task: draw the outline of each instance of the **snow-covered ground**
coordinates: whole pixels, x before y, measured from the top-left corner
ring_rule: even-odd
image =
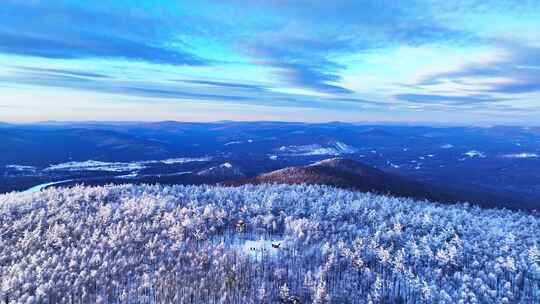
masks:
[[[45,171],[93,171],[116,172],[125,172],[146,169],[149,165],[158,164],[163,164],[167,165],[182,164],[193,162],[206,162],[213,159],[210,157],[201,157],[195,158],[183,157],[181,158],[173,158],[161,160],[138,161],[130,162],[108,162],[91,160],[83,161],[74,161],[52,165],[46,168]]]
[[[248,139],[248,140],[244,142],[245,141],[234,141],[228,142],[223,145],[227,146],[232,145],[236,145],[246,143],[253,143],[253,140],[252,139]]]
[[[136,178],[138,175],[138,173],[134,172],[133,173],[117,176],[115,177],[121,179],[125,179]]]
[[[243,240],[234,246],[244,254],[249,256],[255,259],[260,261],[264,258],[272,257],[276,257],[280,251],[286,250],[285,246],[282,239],[266,239],[262,238],[257,240]]]
[[[338,141],[334,143],[330,143],[327,145],[313,144],[309,145],[285,146],[281,146],[277,151],[283,154],[295,156],[321,156],[325,155],[334,156],[356,153],[358,149],[354,147]]]
[[[197,175],[201,176],[220,177],[233,177],[244,176],[244,174],[239,168],[234,166],[229,162],[225,162],[225,163],[202,170],[197,173]]]
[[[5,166],[8,170],[9,169],[21,172],[33,172],[37,170],[37,168],[33,166],[23,165],[7,165]]]
[[[117,172],[121,172],[137,170],[143,169],[146,167],[139,163],[110,162],[97,161],[91,160],[80,162],[68,162],[49,166],[44,170],[49,171],[94,171]]]
[[[172,164],[181,164],[193,162],[204,162],[211,161],[213,157],[201,157],[195,158],[184,157],[180,158],[173,158],[162,160],[148,161],[142,162],[140,163],[146,164],[150,164],[161,163],[169,165]]]
[[[487,155],[483,152],[475,150],[471,150],[463,154],[471,158],[485,158],[486,156]]]
[[[501,157],[506,158],[523,158],[521,159],[530,158],[537,158],[540,156],[536,153],[523,152],[523,153],[506,154]]]
[[[390,161],[387,161],[386,164],[391,167],[395,169],[401,168],[400,167],[400,165],[398,165]]]
[[[72,181],[70,180],[62,180],[64,181],[59,181],[46,183],[40,184],[32,187],[22,192],[25,193],[35,193],[40,191],[45,188],[50,186],[62,184],[68,182]]]

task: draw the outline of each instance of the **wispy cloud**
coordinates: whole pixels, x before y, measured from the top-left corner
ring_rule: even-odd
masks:
[[[449,28],[439,24],[428,8],[420,1],[401,2],[359,1],[297,1],[286,4],[282,1],[267,1],[248,5],[244,9],[256,11],[262,8],[271,12],[275,10],[283,13],[276,29],[260,33],[241,42],[241,48],[259,64],[275,67],[279,70],[275,73],[287,82],[297,86],[331,94],[350,94],[354,91],[341,84],[341,75],[348,67],[340,62],[340,57],[398,45],[418,45],[472,39],[471,33]]]
[[[427,76],[420,82],[416,85],[425,86],[437,85],[445,82],[452,82],[460,84],[479,83],[483,83],[483,87],[476,90],[488,93],[494,93],[517,94],[535,92],[540,92],[540,47],[533,47],[506,42],[501,46],[503,53],[502,57],[482,63],[476,63],[468,64],[455,71],[435,74]]]
[[[29,56],[64,59],[97,58],[110,58],[145,61],[153,63],[177,65],[202,65],[207,63],[204,59],[178,47],[169,47],[171,37],[162,33],[157,29],[159,21],[148,17],[137,15],[131,15],[122,10],[121,15],[117,15],[104,11],[93,11],[89,8],[80,7],[74,4],[62,6],[57,3],[37,1],[28,2],[16,1],[8,1],[0,6],[0,15],[3,21],[0,27],[0,53]]]
[[[62,69],[44,68],[34,67],[14,66],[13,69],[20,71],[26,71],[39,73],[64,75],[71,76],[79,77],[102,78],[112,78],[111,76],[103,74],[76,70]]]
[[[276,107],[321,108],[337,109],[349,106],[357,107],[360,105],[359,100],[348,99],[315,98],[298,94],[291,94],[269,91],[265,86],[247,85],[232,83],[209,81],[187,80],[179,81],[185,85],[179,85],[177,81],[145,81],[123,80],[99,74],[89,74],[77,75],[80,73],[69,70],[55,69],[48,71],[50,69],[31,69],[23,68],[16,70],[14,74],[0,77],[0,83],[23,85],[29,85],[80,90],[108,94],[117,94],[138,97],[144,97],[173,100],[178,102],[187,101],[198,101],[237,104],[246,104]],[[201,90],[200,84],[206,85],[207,89]],[[68,71],[72,73],[63,73]]]
[[[241,89],[259,91],[263,91],[267,90],[267,86],[249,84],[245,83],[236,83],[219,81],[203,80],[189,80],[185,79],[183,80],[174,80],[176,81],[191,84],[192,84],[217,87],[226,88]]]
[[[426,104],[435,104],[458,105],[470,105],[492,103],[503,100],[505,99],[498,98],[488,95],[481,95],[477,94],[471,95],[448,95],[426,94],[398,94],[393,97],[399,100],[408,102]]]

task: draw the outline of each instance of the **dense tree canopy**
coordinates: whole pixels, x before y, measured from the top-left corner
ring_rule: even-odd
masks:
[[[348,191],[322,186],[259,185],[230,188],[205,186],[126,186],[76,187],[65,189],[49,189],[33,194],[12,193],[0,196],[0,302],[34,303],[269,303],[278,301],[293,303],[540,303],[540,218],[535,214],[478,208],[467,205],[448,205]]]

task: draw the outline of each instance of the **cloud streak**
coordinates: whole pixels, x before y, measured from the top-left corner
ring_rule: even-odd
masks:
[[[266,91],[268,88],[264,86],[260,85],[247,84],[239,83],[235,83],[219,81],[203,80],[174,80],[176,81],[191,84],[208,86],[225,88],[240,89],[250,90],[257,91]]]
[[[113,94],[154,99],[166,99],[179,102],[191,101],[223,103],[228,104],[243,104],[273,107],[316,108],[329,108],[333,109],[359,107],[358,100],[340,100],[324,98],[315,98],[298,94],[289,94],[274,92],[263,86],[242,85],[235,83],[208,81],[181,81],[187,85],[177,86],[178,81],[143,81],[121,80],[99,74],[85,74],[81,75],[77,72],[60,69],[33,69],[21,68],[11,75],[0,77],[0,83],[49,87],[79,90],[107,94]],[[209,87],[204,91],[200,89],[201,84]]]
[[[347,70],[347,66],[339,63],[339,57],[346,56],[397,45],[407,45],[414,46],[430,43],[445,43],[451,41],[471,39],[472,34],[442,26],[421,1],[398,2],[362,1],[297,1],[293,2],[273,1],[256,1],[250,5],[244,5],[247,11],[266,10],[287,11],[274,30],[260,33],[253,38],[242,42],[240,47],[259,64],[278,68],[276,74],[287,83],[329,94],[350,94],[354,91],[340,84],[342,79],[341,73]]]
[[[394,96],[397,100],[421,104],[426,104],[463,105],[472,105],[492,103],[505,100],[506,99],[496,98],[490,95],[482,95],[478,94],[470,95],[449,95],[427,94],[398,94]]]
[[[477,89],[486,93],[520,94],[525,93],[540,92],[540,47],[534,47],[513,43],[505,42],[501,47],[505,55],[500,58],[483,63],[468,64],[457,70],[450,72],[440,73],[427,76],[420,82],[416,85],[427,86],[437,85],[447,81],[462,84],[475,83],[482,82],[487,88]],[[491,80],[497,78],[497,81]]]
[[[131,16],[126,14],[118,16],[107,12],[99,11],[92,11],[73,5],[65,7],[39,1],[32,4],[16,1],[9,1],[0,7],[0,14],[4,25],[0,27],[0,53],[58,59],[107,58],[143,61],[159,64],[184,65],[205,65],[207,61],[194,54],[176,47],[168,47],[171,41],[164,40],[171,37],[157,34],[157,21],[149,18]]]
[[[103,78],[113,78],[109,76],[104,74],[88,72],[75,70],[63,69],[42,68],[34,67],[14,66],[13,69],[20,71],[26,71],[39,73],[50,74],[55,74],[72,76],[77,77]]]

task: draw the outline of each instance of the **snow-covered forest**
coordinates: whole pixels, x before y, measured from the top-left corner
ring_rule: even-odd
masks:
[[[448,205],[341,190],[323,186],[262,185],[232,188],[203,186],[126,186],[86,187],[79,186],[67,189],[49,189],[33,194],[12,193],[0,196],[0,303],[339,303],[540,303],[540,219],[537,215],[503,210],[490,210],[464,205]]]

